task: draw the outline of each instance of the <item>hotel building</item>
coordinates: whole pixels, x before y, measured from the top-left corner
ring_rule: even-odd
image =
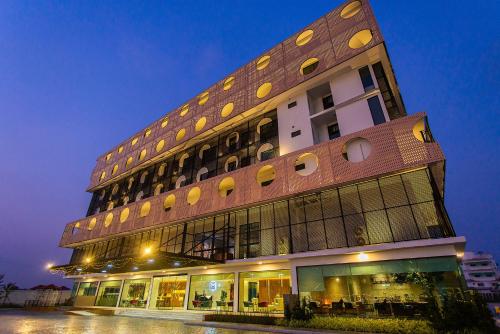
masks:
[[[86,217],[67,224],[59,245],[73,250],[69,263],[51,268],[74,280],[75,307],[110,307],[117,313],[189,314],[193,315],[211,311],[283,313],[286,296],[292,294],[323,308],[330,308],[341,299],[356,309],[379,310],[376,306],[385,300],[394,303],[420,303],[424,292],[413,277],[417,274],[432,279],[438,292],[461,287],[462,281],[457,254],[463,253],[465,238],[456,236],[444,206],[445,158],[430,129],[426,114],[422,112],[407,115],[384,41],[368,1],[348,1],[224,78],[100,156],[92,173],[88,190],[93,195]]]

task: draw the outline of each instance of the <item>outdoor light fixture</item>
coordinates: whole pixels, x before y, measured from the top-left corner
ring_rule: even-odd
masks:
[[[78,271],[82,271],[82,268],[77,268],[76,270]]]
[[[50,262],[46,264],[46,268],[47,270],[51,269],[54,265],[54,264]]]
[[[366,253],[362,252],[358,254],[358,260],[363,261],[369,260],[368,259],[368,255]]]
[[[144,250],[144,254],[147,255],[151,254],[152,250],[151,251],[151,247],[146,247]]]
[[[261,265],[264,263],[261,261],[259,261],[258,264]]]
[[[104,273],[108,272],[105,270],[100,271],[103,273]]]
[[[154,259],[148,259],[147,262],[150,263],[154,263]]]
[[[112,264],[108,264],[107,266],[108,268],[112,268]]]
[[[178,262],[174,262],[174,266],[180,266],[180,263]]]
[[[91,258],[89,257],[88,256],[85,260],[85,263],[90,263],[91,262]]]
[[[206,266],[204,266],[203,269],[206,270],[209,268]]]
[[[138,270],[138,268],[139,267],[135,266],[131,269],[135,271],[136,270]]]

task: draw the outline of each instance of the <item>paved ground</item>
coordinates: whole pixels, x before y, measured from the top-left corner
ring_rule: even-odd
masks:
[[[195,326],[186,326],[181,322],[164,320],[136,318],[113,316],[86,316],[66,315],[61,312],[27,312],[20,310],[0,310],[0,334],[29,334],[33,333],[40,334],[109,334],[116,333],[131,334],[135,333],[146,334],[246,334],[257,334],[263,332],[253,331],[247,331]]]

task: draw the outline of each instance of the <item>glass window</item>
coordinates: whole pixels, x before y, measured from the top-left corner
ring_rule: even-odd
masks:
[[[379,99],[377,95],[367,99],[368,105],[370,110],[374,125],[385,123],[385,118]]]
[[[193,310],[218,310],[223,309],[227,310],[233,308],[234,290],[234,273],[227,273],[225,274],[201,275],[191,276],[189,300],[188,309]]]
[[[371,89],[375,88],[373,80],[368,66],[364,66],[366,67],[363,67],[358,70],[365,92]]]
[[[239,310],[246,312],[283,313],[284,309],[283,295],[291,293],[290,270],[282,270],[280,271],[252,272],[240,273],[239,290]]]
[[[148,277],[148,279],[139,279],[125,280],[121,296],[120,307],[141,308],[145,308],[149,291],[151,281]]]
[[[80,284],[78,292],[78,296],[95,296],[96,294],[98,283],[99,282],[84,282]]]
[[[102,306],[115,307],[117,304],[120,292],[121,285],[122,281],[105,281],[100,284],[95,305],[98,306]]]
[[[187,275],[182,275],[178,276],[171,276],[153,277],[153,286],[150,301],[149,308],[161,310],[164,309],[183,309],[186,290],[187,279]]]

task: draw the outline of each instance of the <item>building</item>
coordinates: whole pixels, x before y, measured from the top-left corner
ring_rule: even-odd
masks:
[[[435,281],[438,291],[461,288],[461,281],[457,255],[463,253],[465,238],[456,236],[443,204],[445,167],[444,155],[432,135],[425,112],[407,115],[382,36],[368,1],[348,1],[242,67],[99,157],[87,189],[93,196],[86,217],[67,224],[59,246],[74,249],[69,264],[51,268],[75,280],[75,305],[82,307],[116,307],[117,312],[125,314],[132,309],[147,312],[208,312],[212,310],[283,313],[285,296],[293,293],[323,309],[332,308],[342,299],[349,307],[384,312],[379,306],[385,301],[395,303],[390,312],[397,313],[398,305],[422,302],[424,292],[414,275],[423,275]]]
[[[497,265],[492,255],[487,253],[479,252],[465,252],[461,264],[465,280],[468,288],[476,290],[483,295],[489,300],[493,295],[497,294],[497,298],[500,298],[500,273],[497,267]]]

